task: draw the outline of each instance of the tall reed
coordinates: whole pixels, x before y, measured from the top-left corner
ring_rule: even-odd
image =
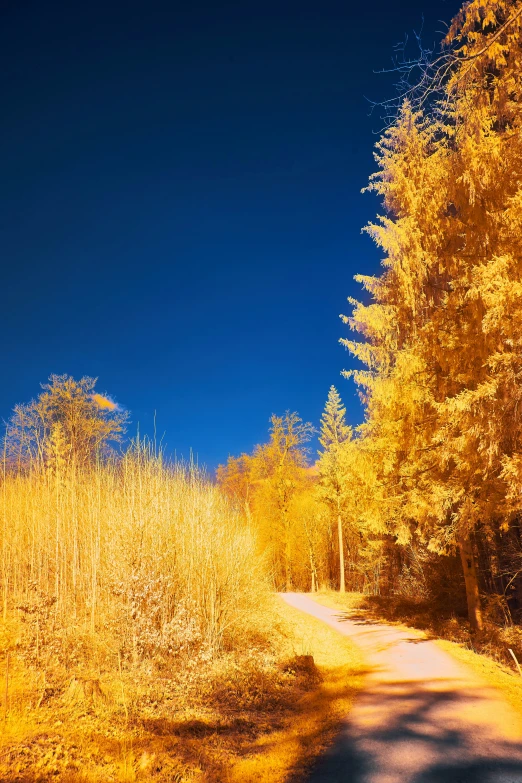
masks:
[[[33,653],[37,656],[74,630],[102,639],[110,638],[128,660],[174,656],[197,649],[212,657],[219,650],[236,645],[251,625],[266,584],[253,535],[243,517],[195,465],[168,462],[148,444],[136,440],[121,458],[80,470],[60,458],[59,446],[50,452],[46,464],[19,474],[4,470],[0,490],[0,589],[4,616],[17,611],[32,630]]]

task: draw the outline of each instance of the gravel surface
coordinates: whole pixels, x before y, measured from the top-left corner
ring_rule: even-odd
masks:
[[[364,690],[357,699],[335,743],[319,760],[306,779],[306,783],[522,783],[522,719],[502,698],[501,694],[483,682],[469,669],[456,661],[418,631],[369,622],[360,610],[346,612],[321,606],[305,594],[287,593],[281,597],[292,606],[320,619],[354,641],[364,652],[369,669]]]

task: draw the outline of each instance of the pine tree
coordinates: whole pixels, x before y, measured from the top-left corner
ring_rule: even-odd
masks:
[[[373,297],[372,305],[356,304],[347,322],[364,340],[344,343],[368,368],[351,374],[362,387],[368,413],[362,432],[376,458],[376,471],[391,529],[400,537],[416,532],[438,553],[459,546],[466,584],[470,624],[477,631],[482,625],[473,542],[478,526],[492,531],[506,525],[521,510],[520,487],[522,460],[521,380],[522,314],[522,82],[522,4],[517,0],[474,0],[465,4],[450,28],[433,82],[441,100],[423,100],[424,109],[405,103],[396,121],[377,145],[378,172],[369,186],[382,197],[386,214],[367,229],[385,253],[385,272],[378,278],[358,277]]]
[[[326,450],[334,444],[338,445],[351,438],[351,429],[346,423],[346,409],[343,405],[339,394],[336,388],[332,385],[329,391],[325,408],[321,417],[321,421],[319,441],[322,447]]]
[[[319,441],[324,450],[321,454],[319,460],[320,496],[334,511],[336,518],[339,555],[339,592],[345,592],[345,573],[344,550],[343,521],[343,501],[346,485],[345,477],[343,473],[341,452],[343,445],[351,439],[352,430],[346,423],[346,409],[343,405],[337,389],[331,385],[324,411],[321,418],[321,425]]]

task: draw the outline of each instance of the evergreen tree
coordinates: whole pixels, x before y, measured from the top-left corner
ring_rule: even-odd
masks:
[[[396,535],[406,537],[415,532],[440,554],[458,545],[464,570],[471,627],[479,631],[482,624],[473,540],[477,528],[492,532],[506,526],[522,509],[519,489],[522,476],[521,358],[522,336],[522,81],[522,4],[517,0],[474,0],[465,4],[453,22],[430,84],[440,100],[423,100],[423,106],[404,103],[398,117],[377,145],[378,172],[369,184],[383,199],[386,214],[367,229],[385,253],[385,272],[378,278],[358,277],[374,298],[370,306],[356,303],[348,324],[364,338],[344,343],[368,368],[351,374],[362,387],[367,407],[364,436],[376,458],[377,480],[384,499],[383,511]]]
[[[319,441],[324,450],[320,455],[319,464],[319,492],[321,499],[331,507],[335,515],[337,528],[339,559],[339,592],[345,592],[345,573],[344,550],[343,521],[343,503],[346,490],[350,491],[343,473],[342,454],[342,446],[351,439],[352,430],[346,423],[346,410],[343,406],[337,389],[331,385],[324,411],[321,418],[321,425]]]
[[[320,432],[319,441],[322,447],[326,450],[334,444],[338,445],[351,438],[351,429],[346,423],[346,409],[343,405],[339,394],[336,388],[332,385],[329,391],[327,401],[321,419]]]

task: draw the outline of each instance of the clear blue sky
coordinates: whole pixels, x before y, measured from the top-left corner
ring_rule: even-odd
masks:
[[[353,273],[378,271],[380,255],[360,229],[378,208],[374,198],[359,194],[373,168],[372,149],[380,123],[378,113],[369,118],[365,96],[378,100],[393,94],[393,78],[374,73],[390,65],[394,45],[423,25],[426,45],[440,40],[441,19],[448,21],[459,8],[457,0],[375,0],[371,3],[327,0],[282,0],[103,2],[75,3],[8,0],[1,4],[0,69],[2,84],[0,231],[2,258],[2,301],[0,415],[5,420],[14,404],[38,395],[39,385],[51,372],[99,376],[99,386],[132,412],[133,425],[150,432],[154,414],[171,450],[186,455],[191,447],[210,468],[266,438],[269,414],[291,409],[317,424],[330,384],[338,387],[354,424],[362,414],[353,384],[339,376],[352,362],[337,340],[346,333],[338,314],[347,311],[346,297],[360,295]]]

